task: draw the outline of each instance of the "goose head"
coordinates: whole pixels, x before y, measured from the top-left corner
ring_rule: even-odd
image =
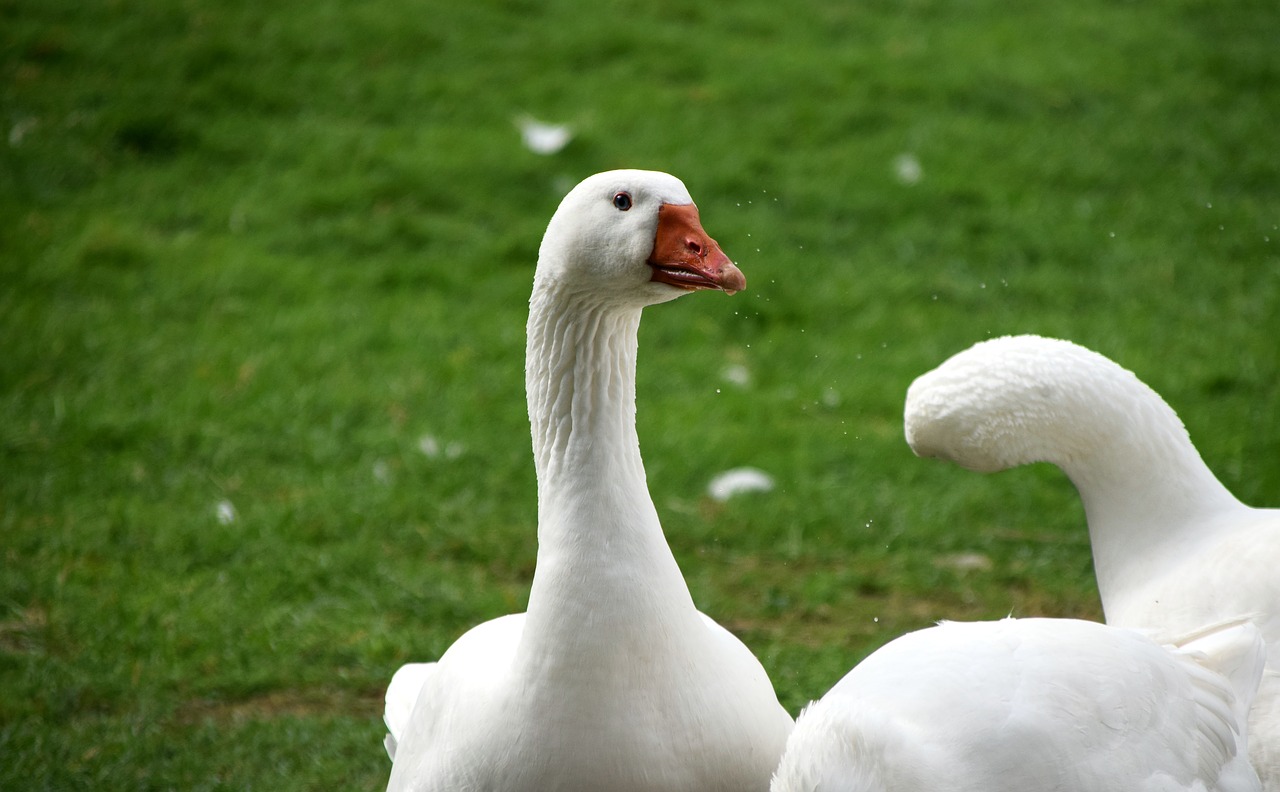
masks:
[[[992,472],[1043,460],[1069,468],[1129,433],[1125,408],[1137,389],[1146,390],[1131,374],[1100,355],[1070,342],[1029,335],[997,338],[978,343],[917,378],[908,389],[904,413],[904,428],[907,442],[918,456],[941,458],[978,472]]]
[[[670,175],[655,171],[619,170],[589,176],[566,195],[549,224],[541,246],[535,281],[541,285],[591,295],[604,302],[636,307],[664,302],[693,291],[709,289],[733,293],[745,288],[745,277],[701,226],[698,211],[682,181]]]

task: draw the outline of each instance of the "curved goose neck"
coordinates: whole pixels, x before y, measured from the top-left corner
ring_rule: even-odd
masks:
[[[538,560],[529,601],[527,633],[551,639],[549,633],[558,633],[561,651],[579,650],[613,632],[634,632],[638,623],[696,615],[687,587],[663,534],[648,490],[635,427],[635,375],[640,307],[612,305],[554,282],[535,281],[528,325],[526,383],[539,495]]]
[[[1087,514],[1098,580],[1105,601],[1110,590],[1139,577],[1124,565],[1158,563],[1162,554],[1179,558],[1181,549],[1202,537],[1209,517],[1227,509],[1245,508],[1218,480],[1203,461],[1179,418],[1160,396],[1126,370],[1108,362],[1107,371],[1094,371],[1094,378],[1105,381],[1104,389],[1090,391],[1076,411],[1075,440],[1061,457],[1049,459],[1059,465],[1078,488]]]

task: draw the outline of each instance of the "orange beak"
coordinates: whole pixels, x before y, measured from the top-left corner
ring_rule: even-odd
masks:
[[[659,208],[658,224],[653,250],[647,263],[653,268],[652,280],[688,290],[717,289],[732,294],[745,288],[745,277],[701,226],[698,212],[695,205],[662,204]]]

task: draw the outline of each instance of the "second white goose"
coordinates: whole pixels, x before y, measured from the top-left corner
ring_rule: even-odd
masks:
[[[972,470],[991,472],[1033,462],[1049,462],[1061,468],[1077,488],[1084,505],[1102,604],[1108,624],[1151,629],[1170,636],[1209,622],[1251,613],[1270,646],[1280,648],[1280,510],[1251,508],[1234,497],[1206,466],[1173,409],[1133,374],[1100,354],[1063,340],[1018,335],[980,342],[918,378],[909,388],[905,409],[905,438],[917,455],[947,459]],[[1274,650],[1250,717],[1250,754],[1268,792],[1280,792],[1280,650]]]

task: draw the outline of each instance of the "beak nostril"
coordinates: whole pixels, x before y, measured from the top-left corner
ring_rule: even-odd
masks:
[[[696,255],[700,257],[703,255],[701,245],[696,240],[690,239],[686,239],[686,248]]]

